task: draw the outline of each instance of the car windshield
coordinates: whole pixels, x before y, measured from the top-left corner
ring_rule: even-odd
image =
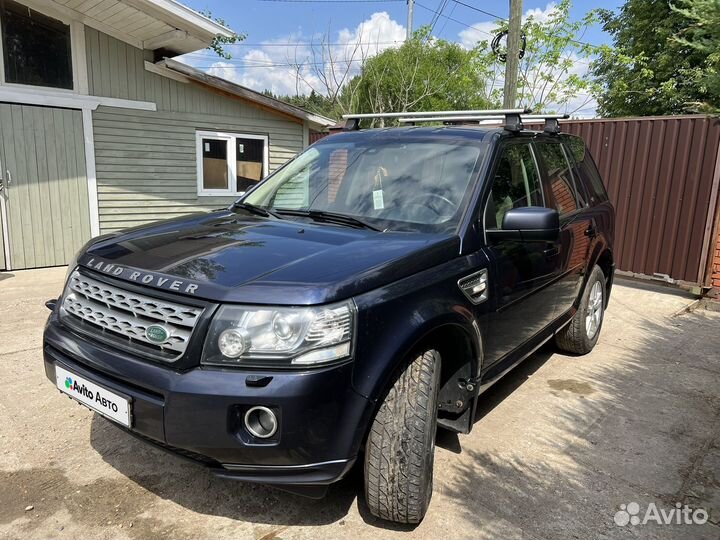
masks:
[[[403,142],[374,139],[357,142],[329,141],[311,147],[264,181],[242,199],[243,203],[260,207],[282,215],[283,211],[293,215],[329,213],[352,217],[380,229],[415,231],[447,231],[456,227],[462,213],[467,192],[483,150],[480,144],[470,144],[456,139],[443,141],[416,140]]]

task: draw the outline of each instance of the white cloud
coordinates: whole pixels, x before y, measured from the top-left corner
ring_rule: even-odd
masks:
[[[496,29],[496,23],[493,21],[483,21],[474,24],[469,28],[462,30],[459,34],[460,40],[460,44],[467,49],[471,49],[477,45],[480,41],[491,41],[494,36]]]
[[[535,22],[544,23],[549,21],[551,17],[557,9],[557,4],[554,2],[549,2],[544,9],[538,8],[531,9],[527,10],[523,16],[523,22],[531,17],[532,17]]]
[[[267,89],[279,95],[309,94],[313,89],[324,94],[329,86],[341,86],[360,71],[363,59],[369,58],[391,47],[399,46],[405,38],[405,27],[392,19],[387,12],[376,12],[352,29],[346,28],[325,36],[296,33],[265,42],[258,48],[248,50],[237,46],[234,50],[245,50],[243,56],[236,56],[230,61],[215,61],[208,67],[207,62],[210,57],[204,57],[204,63],[193,56],[180,59],[207,70],[210,74],[224,78],[259,91]],[[335,66],[334,72],[330,64]]]

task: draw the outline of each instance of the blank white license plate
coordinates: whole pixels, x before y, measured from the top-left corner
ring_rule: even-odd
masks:
[[[128,399],[104,388],[87,379],[56,365],[55,368],[57,389],[95,411],[125,426],[130,428],[130,404]]]

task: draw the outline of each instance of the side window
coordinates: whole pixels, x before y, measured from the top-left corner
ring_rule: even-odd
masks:
[[[608,200],[607,192],[601,178],[594,161],[587,149],[583,140],[578,137],[568,137],[566,143],[575,161],[575,166],[573,170],[575,174],[575,178],[580,180],[585,186],[589,194],[590,204],[596,204]]]
[[[264,135],[249,135],[196,131],[196,139],[198,196],[223,196],[241,194],[253,187],[268,174],[268,137]]]
[[[12,0],[0,0],[0,47],[4,69],[0,80],[6,83],[11,83],[72,90],[74,86],[71,53],[71,36],[70,27],[62,22],[44,15]]]
[[[236,137],[235,141],[236,147],[236,191],[239,193],[245,192],[259,182],[267,174],[264,170],[264,163],[265,143],[264,139]]]
[[[505,148],[499,160],[492,184],[492,190],[485,209],[485,225],[487,229],[501,229],[505,214],[512,208],[535,206],[544,206],[539,174],[533,154],[529,144],[514,144]]]
[[[550,188],[553,194],[558,212],[562,215],[570,213],[580,208],[583,204],[579,199],[574,183],[570,166],[564,152],[561,144],[540,142],[537,146],[546,168]]]

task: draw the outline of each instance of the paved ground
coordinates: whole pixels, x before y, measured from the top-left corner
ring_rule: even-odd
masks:
[[[720,538],[720,314],[701,310],[675,315],[693,300],[676,293],[627,284],[617,285],[599,345],[593,353],[580,359],[562,355],[548,348],[535,354],[484,397],[472,435],[459,437],[445,433],[439,435],[434,499],[425,521],[416,528],[389,527],[371,518],[357,495],[362,483],[358,472],[332,488],[326,500],[310,501],[264,487],[217,480],[198,467],[147,447],[58,393],[44,377],[41,360],[41,334],[46,312],[42,301],[58,294],[65,269],[0,274],[0,365],[3,369],[0,399],[0,538],[254,539],[333,538],[524,538],[556,540],[563,538]],[[707,510],[711,520],[703,525],[616,525],[613,518],[622,504],[639,503],[641,518],[651,502],[667,513],[679,502]]]

